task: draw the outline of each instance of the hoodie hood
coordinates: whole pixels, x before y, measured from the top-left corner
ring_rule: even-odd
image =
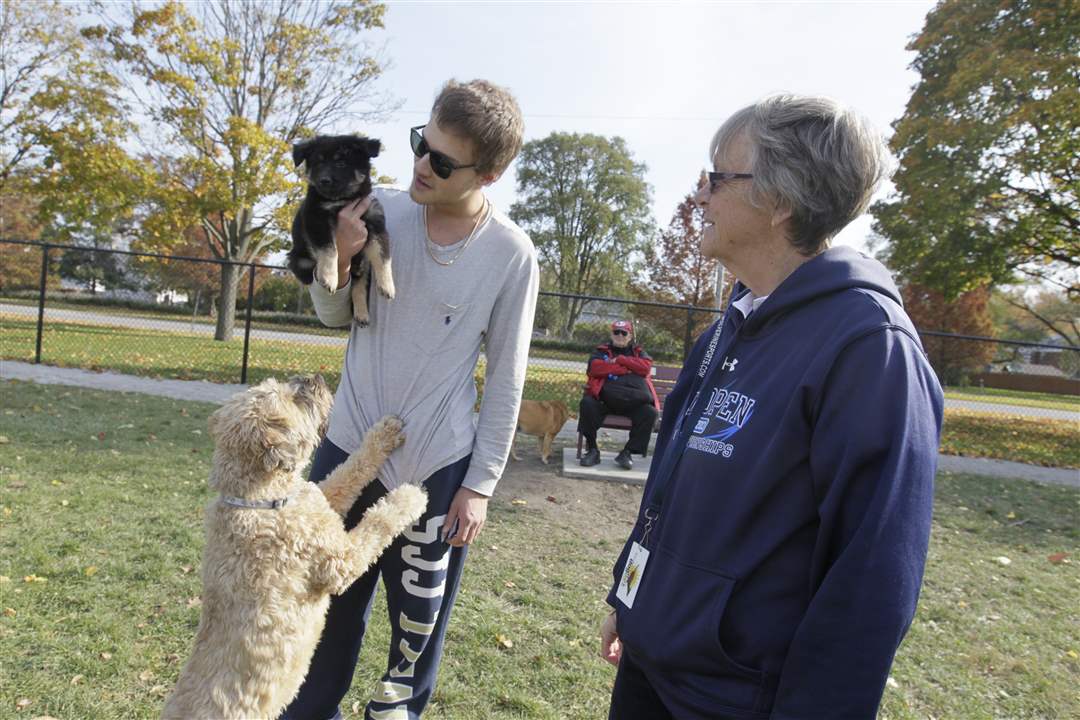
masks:
[[[903,306],[900,294],[886,267],[876,260],[849,247],[840,246],[830,248],[803,264],[790,275],[770,294],[765,302],[746,320],[745,333],[752,334],[758,332],[771,321],[820,297],[848,289],[863,289],[875,291]],[[732,293],[732,300],[738,299],[749,289],[739,282]]]

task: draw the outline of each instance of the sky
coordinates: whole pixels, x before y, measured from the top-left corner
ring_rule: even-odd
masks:
[[[647,165],[646,179],[652,189],[653,215],[659,228],[667,227],[678,204],[693,190],[699,173],[708,163],[708,143],[727,115],[775,91],[827,95],[858,110],[885,134],[902,113],[918,74],[908,68],[915,55],[905,49],[934,5],[931,1],[896,2],[389,2],[384,29],[374,34],[390,64],[377,85],[402,103],[386,122],[336,127],[335,132],[360,131],[384,142],[376,169],[408,185],[413,160],[408,141],[408,128],[426,122],[436,92],[447,79],[484,78],[511,89],[524,112],[526,142],[559,131],[624,137],[636,161]],[[507,211],[516,198],[515,164],[487,192],[493,203]],[[843,231],[835,242],[864,248],[872,223],[865,215]]]

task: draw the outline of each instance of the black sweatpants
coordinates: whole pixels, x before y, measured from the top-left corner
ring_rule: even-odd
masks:
[[[584,395],[580,403],[578,430],[585,438],[589,449],[595,447],[597,431],[608,414],[618,414],[628,417],[632,424],[626,449],[633,454],[647,455],[648,444],[658,413],[654,405],[650,403],[644,403],[627,408],[613,408],[589,395]]]

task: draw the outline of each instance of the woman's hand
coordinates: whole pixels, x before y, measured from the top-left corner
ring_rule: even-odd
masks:
[[[602,623],[600,629],[600,635],[601,643],[600,656],[605,660],[614,666],[618,666],[622,652],[622,646],[617,633],[616,624],[616,611],[612,610]]]
[[[350,281],[350,268],[353,257],[362,251],[367,242],[368,236],[367,226],[362,217],[371,204],[373,197],[370,193],[363,198],[349,203],[342,207],[337,216],[337,224],[334,235],[338,258],[338,288],[344,287]]]

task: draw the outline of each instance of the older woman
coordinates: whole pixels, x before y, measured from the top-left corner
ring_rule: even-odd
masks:
[[[603,657],[618,665],[609,718],[874,718],[894,654],[913,617],[926,557],[943,395],[886,268],[848,247],[830,247],[831,238],[864,211],[886,169],[887,157],[880,138],[850,111],[825,98],[775,96],[739,111],[721,126],[709,147],[714,170],[697,196],[706,221],[701,250],[719,260],[739,278],[725,316],[698,340],[667,403],[637,523],[617,561],[608,602],[614,609],[601,628]]]

